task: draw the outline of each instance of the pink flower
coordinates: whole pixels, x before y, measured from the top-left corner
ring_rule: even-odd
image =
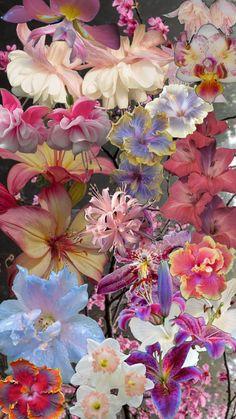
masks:
[[[6,71],[7,65],[8,65],[10,61],[8,56],[10,52],[16,50],[16,45],[12,45],[12,46],[7,45],[6,48],[6,50],[1,50],[0,53],[0,70],[5,71]]]
[[[0,183],[0,214],[1,214],[5,213],[8,209],[12,208],[17,207],[17,202],[16,197],[15,197],[11,194],[8,191],[3,184]]]
[[[1,89],[2,103],[0,106],[0,147],[13,152],[20,151],[26,153],[31,153],[36,151],[38,144],[42,144],[46,137],[47,132],[42,119],[48,112],[48,108],[43,106],[31,106],[24,112],[20,102],[17,98],[5,89]]]
[[[97,244],[101,251],[105,252],[114,248],[122,255],[125,255],[126,248],[131,248],[138,244],[140,238],[139,231],[144,217],[142,207],[138,204],[137,200],[132,198],[123,191],[115,192],[111,198],[108,188],[102,190],[102,196],[98,192],[95,196],[91,198],[89,207],[85,209],[85,217],[87,221],[86,231],[93,234],[93,244]]]
[[[221,29],[222,31],[228,35],[230,32],[231,27],[235,25],[236,21],[236,7],[231,1],[223,0],[216,0],[211,4],[210,9],[211,23],[213,23],[216,27]]]
[[[155,30],[159,32],[166,38],[166,36],[169,31],[169,26],[164,24],[164,23],[160,17],[152,17],[148,19],[148,23],[150,26],[151,27],[147,30]]]
[[[202,382],[207,385],[210,385],[211,383],[211,379],[210,366],[206,363],[204,364],[203,364],[201,368],[202,370]]]
[[[182,3],[179,8],[172,12],[164,15],[165,16],[171,18],[178,16],[179,22],[185,25],[184,27],[189,39],[191,38],[194,33],[196,33],[201,26],[210,22],[210,12],[207,6],[200,0],[187,0]]]
[[[178,276],[180,280],[181,285],[180,289],[183,296],[187,299],[191,297],[200,298],[219,299],[222,291],[226,289],[225,274],[231,269],[233,261],[233,255],[227,247],[216,242],[210,236],[205,236],[199,244],[191,244],[187,243],[184,249],[179,249],[173,252],[169,257],[171,266],[170,271],[173,276]]]
[[[100,147],[107,141],[106,138],[111,126],[107,113],[98,106],[96,101],[91,100],[85,97],[82,97],[75,102],[71,109],[57,108],[47,117],[52,120],[48,124],[50,127],[48,141],[50,147],[57,150],[72,150],[73,154],[76,155],[83,151],[88,151],[92,146],[96,145]]]

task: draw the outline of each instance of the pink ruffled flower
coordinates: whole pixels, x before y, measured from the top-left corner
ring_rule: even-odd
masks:
[[[6,50],[1,50],[0,53],[0,70],[5,71],[6,71],[7,66],[9,63],[10,62],[9,57],[9,53],[17,49],[15,44],[11,46],[9,45],[6,46]]]
[[[169,31],[169,26],[164,24],[164,23],[160,17],[152,17],[148,19],[148,23],[150,26],[151,27],[147,29],[150,30],[155,30],[159,32],[166,38],[167,38],[166,36]]]
[[[31,106],[24,112],[20,102],[17,98],[5,89],[1,89],[2,103],[0,106],[0,147],[13,152],[19,151],[25,153],[32,153],[36,151],[38,144],[42,144],[46,137],[47,132],[42,119],[48,112],[48,108],[44,106]]]
[[[106,252],[115,248],[121,256],[126,254],[126,249],[134,247],[139,242],[140,238],[139,231],[142,224],[143,215],[143,211],[137,200],[132,198],[123,191],[115,192],[113,196],[110,196],[108,188],[102,190],[102,195],[98,193],[90,200],[91,205],[85,210],[85,217],[88,223],[85,230],[93,235],[93,244],[96,243],[102,252]]]
[[[99,108],[97,102],[84,97],[82,97],[75,102],[71,109],[57,108],[50,114],[48,116],[51,121],[49,122],[50,130],[49,129],[48,143],[51,148],[58,150],[72,150],[73,154],[76,155],[83,151],[88,151],[92,146],[96,145],[100,147],[107,141],[106,137],[111,127],[111,124],[108,116],[106,112]]]
[[[217,0],[211,4],[210,9],[211,23],[213,23],[216,27],[221,29],[222,31],[228,35],[230,32],[231,27],[235,25],[236,21],[236,7],[231,1],[223,0]]]
[[[196,33],[201,26],[210,22],[211,20],[209,8],[204,4],[202,0],[187,0],[182,3],[179,8],[172,12],[164,15],[165,16],[171,18],[178,17],[180,23],[185,25],[184,28],[187,33],[189,40],[195,32]]]

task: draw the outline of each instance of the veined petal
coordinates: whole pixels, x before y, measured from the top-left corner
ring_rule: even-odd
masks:
[[[52,250],[48,249],[48,252],[40,258],[33,258],[24,253],[21,253],[15,260],[9,271],[10,276],[9,279],[9,284],[10,286],[13,281],[16,273],[16,267],[15,265],[23,266],[28,270],[30,274],[34,274],[46,279],[50,274],[50,273],[53,268],[53,261],[51,251]]]
[[[35,168],[29,166],[24,163],[20,163],[15,165],[14,165],[9,172],[7,180],[8,189],[9,191],[12,195],[16,195],[27,183],[27,182],[35,176],[41,173],[41,169]]]
[[[98,282],[101,278],[105,264],[107,259],[104,254],[90,253],[86,249],[84,252],[82,247],[80,252],[80,250],[72,252],[66,252],[66,256],[71,264],[74,266],[75,271],[79,272],[95,281]]]
[[[197,86],[195,90],[197,95],[207,102],[212,103],[218,95],[222,94],[224,90],[224,88],[221,83],[220,83],[216,80],[211,80],[207,81],[203,81]]]
[[[155,405],[161,414],[163,418],[168,419],[173,419],[178,410],[180,404],[181,398],[181,389],[180,384],[172,380],[167,383],[157,383],[154,388],[151,392],[152,399]]]
[[[98,294],[108,294],[116,291],[126,287],[133,283],[138,277],[137,272],[135,273],[129,265],[125,265],[115,270],[111,273],[102,278],[98,285]]]
[[[107,25],[91,26],[87,25],[83,25],[83,27],[94,40],[112,49],[116,50],[120,48],[120,39],[118,27],[116,24],[105,24]]]

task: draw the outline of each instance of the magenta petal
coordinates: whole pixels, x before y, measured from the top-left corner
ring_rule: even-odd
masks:
[[[80,13],[78,17],[81,21],[85,22],[89,22],[94,19],[98,12],[99,12],[100,6],[100,0],[67,0],[65,3],[73,5],[79,9]]]
[[[181,345],[173,348],[169,350],[163,359],[163,371],[168,374],[169,377],[172,377],[176,375],[180,370],[186,359],[191,346],[191,342],[187,342],[189,343],[184,343]]]
[[[36,124],[39,121],[49,112],[49,108],[48,108],[45,106],[31,106],[25,111],[22,119],[26,122],[32,125]]]
[[[41,21],[46,22],[49,20],[50,22],[58,20],[59,19],[57,18],[61,16],[56,16],[53,10],[42,0],[24,0],[24,7],[30,17],[31,15],[31,19],[35,19]]]
[[[122,267],[117,269],[113,272],[109,274],[102,278],[103,279],[99,282],[98,287],[97,293],[100,294],[108,294],[119,290],[128,286],[134,282],[137,278],[137,275],[128,264],[127,266],[123,266]]]
[[[124,309],[120,314],[119,318],[118,323],[120,329],[124,330],[128,327],[128,323],[134,316],[135,318],[135,310],[131,309]]]
[[[202,371],[195,367],[184,367],[186,368],[182,368],[175,376],[174,379],[178,382],[186,382],[190,380],[194,380],[197,381],[201,379],[202,377]]]
[[[3,107],[4,107],[10,111],[12,111],[16,109],[17,108],[22,108],[20,101],[12,94],[7,90],[5,89],[0,89],[1,94],[2,98],[2,103]]]
[[[117,25],[113,24],[106,24],[108,25],[91,26],[87,25],[83,25],[83,27],[94,40],[112,49],[116,50],[120,48],[120,38],[118,29]]]
[[[171,380],[170,382],[162,384],[161,383],[157,383],[154,388],[151,392],[152,399],[155,405],[161,414],[163,418],[168,419],[173,419],[178,410],[180,404],[181,398],[181,388],[179,384]]]
[[[167,317],[169,314],[172,303],[173,290],[172,277],[170,273],[168,264],[166,261],[162,261],[159,267],[158,272],[158,295],[161,311],[163,317]]]
[[[24,163],[20,163],[13,166],[8,175],[7,181],[8,187],[9,192],[13,195],[17,194],[26,184],[26,183],[36,175],[38,175],[40,171],[32,167],[30,167]]]
[[[146,367],[146,374],[147,378],[151,379],[154,383],[157,381],[157,377],[159,372],[159,367],[154,357],[151,355],[145,352],[137,351],[133,351],[130,356],[126,359],[126,361],[129,365],[140,364],[140,363],[145,365]]]
[[[17,6],[19,5],[12,7],[2,18],[4,21],[12,23],[24,23],[29,21],[33,19],[32,18],[31,15],[27,12],[24,6]]]

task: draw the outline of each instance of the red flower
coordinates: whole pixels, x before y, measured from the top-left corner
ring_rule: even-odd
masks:
[[[0,406],[2,407],[2,411],[8,415],[9,419],[22,419],[26,418],[34,419],[38,418],[51,419],[59,419],[63,412],[64,395],[60,392],[62,382],[59,370],[51,369],[44,367],[36,367],[34,364],[22,359],[10,363],[13,373],[4,380],[0,380]]]

